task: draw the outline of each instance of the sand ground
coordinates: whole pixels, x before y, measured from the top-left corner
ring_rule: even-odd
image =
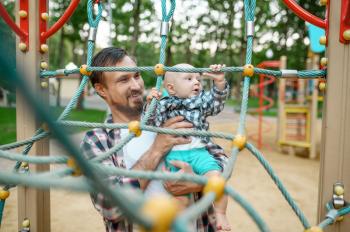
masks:
[[[249,201],[266,222],[272,231],[282,231],[287,232],[302,231],[302,226],[298,219],[266,172],[256,159],[247,150],[240,153],[235,165],[234,172],[228,183],[238,192]],[[267,120],[271,126],[271,131],[264,135],[264,142],[271,145],[266,148],[261,150],[265,157],[299,206],[312,224],[316,224],[318,189],[319,167],[319,161],[291,155],[282,154],[274,147],[275,133],[275,119],[271,118]],[[88,194],[59,190],[51,190],[51,222],[52,232],[103,231],[103,224],[101,218],[92,205]],[[259,231],[246,212],[230,199],[228,209],[228,215],[234,231]],[[1,231],[8,232],[17,231],[17,198],[16,189],[12,189],[10,198],[6,201],[2,226]],[[227,109],[217,117],[211,119],[211,131],[222,131],[234,133],[237,127],[238,117],[232,110]],[[250,116],[247,118],[247,128],[248,134],[253,134],[257,129],[256,119]],[[51,141],[51,150],[53,155],[58,154],[62,154],[60,147],[55,141]],[[217,141],[229,152],[229,142],[218,140]],[[0,160],[0,168],[11,167],[7,161]],[[75,137],[78,141],[82,135],[78,134]]]

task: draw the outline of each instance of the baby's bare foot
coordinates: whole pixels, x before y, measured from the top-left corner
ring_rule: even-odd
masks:
[[[216,213],[216,227],[218,232],[227,231],[231,231],[231,227],[229,222],[228,221],[226,214],[222,213]]]

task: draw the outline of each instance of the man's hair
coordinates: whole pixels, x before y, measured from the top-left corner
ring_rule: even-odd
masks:
[[[93,57],[91,66],[98,67],[113,66],[117,63],[121,61],[124,57],[128,55],[126,51],[124,49],[112,47],[108,47],[103,49],[99,52]],[[93,71],[90,77],[90,80],[93,87],[97,83],[105,84],[104,83],[103,76],[103,72],[99,71]]]

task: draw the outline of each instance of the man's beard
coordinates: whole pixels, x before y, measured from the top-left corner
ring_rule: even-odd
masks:
[[[119,111],[121,111],[128,115],[133,116],[140,116],[143,110],[143,101],[142,92],[140,91],[134,91],[128,94],[128,98],[135,94],[141,96],[141,101],[139,102],[134,103],[132,107],[129,104],[129,98],[128,100],[128,104],[127,106],[123,105],[117,107]]]

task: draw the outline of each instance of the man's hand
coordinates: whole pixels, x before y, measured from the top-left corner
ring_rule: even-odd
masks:
[[[186,138],[182,136],[171,135],[165,134],[158,134],[152,146],[152,150],[154,150],[160,152],[164,155],[168,153],[168,151],[170,151],[174,145],[186,144],[191,142],[191,138]],[[182,116],[177,116],[175,117],[170,119],[165,122],[162,127],[164,127],[174,129],[190,129],[194,127],[191,123],[184,121],[184,117]]]
[[[207,76],[213,79],[215,86],[221,91],[225,89],[225,82],[226,84],[225,77],[225,73],[220,70],[225,67],[226,67],[225,64],[221,65],[222,64],[213,64],[215,65],[210,65],[209,69],[210,68],[213,72],[214,73],[203,73],[203,75]]]
[[[199,192],[203,190],[203,186],[196,183],[190,182],[181,181],[175,180],[177,181],[167,181],[163,183],[164,186],[167,191],[173,195],[177,196],[195,192]],[[176,167],[180,170],[177,172],[189,174],[194,174],[194,173],[191,166],[187,163],[182,161],[177,161],[173,160],[172,162],[171,160],[171,164]]]
[[[151,171],[155,170],[164,155],[166,155],[172,148],[175,145],[190,143],[192,139],[179,136],[164,134],[158,134],[155,139],[150,149],[144,153],[141,157],[133,167],[132,170],[143,170],[143,171],[147,170]],[[191,123],[184,121],[184,117],[180,116],[177,116],[166,121],[162,126],[165,127],[175,129],[189,129],[193,127]],[[140,182],[141,189],[145,189],[147,187],[149,180],[139,179],[139,184]]]

